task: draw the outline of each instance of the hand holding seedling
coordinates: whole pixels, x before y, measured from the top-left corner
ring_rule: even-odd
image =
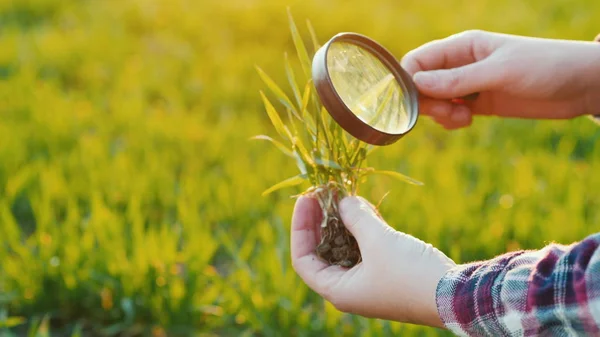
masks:
[[[305,195],[297,201],[292,220],[291,249],[292,263],[296,271],[307,285],[333,304],[339,310],[364,316],[438,327],[443,327],[436,309],[435,291],[438,281],[447,270],[454,266],[454,262],[434,247],[418,239],[393,229],[378,214],[374,207],[361,197],[346,197],[339,203],[339,210],[342,221],[356,239],[362,253],[362,262],[350,269],[325,263],[315,255],[315,248],[320,240],[319,236],[322,212],[317,199]]]
[[[412,75],[415,83],[421,94],[421,113],[432,117],[447,129],[454,129],[471,125],[473,115],[492,115],[504,117],[543,119],[567,119],[589,114],[600,114],[600,44],[591,42],[556,40],[517,36],[478,31],[468,31],[426,44],[408,53],[401,62],[406,71]],[[470,94],[480,92],[479,98],[464,105],[451,104],[450,99]]]

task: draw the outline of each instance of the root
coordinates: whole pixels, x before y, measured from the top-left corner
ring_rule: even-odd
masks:
[[[323,211],[322,222],[320,228],[321,239],[315,250],[316,255],[325,262],[331,265],[341,265],[339,266],[350,268],[362,261],[362,259],[358,244],[355,238],[346,228],[341,219],[337,205],[340,192],[339,188],[329,183],[328,185],[319,187],[313,190],[312,194],[314,194],[318,200]]]

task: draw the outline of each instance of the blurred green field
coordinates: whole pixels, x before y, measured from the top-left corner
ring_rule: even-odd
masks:
[[[321,42],[340,31],[355,31],[375,38],[398,56],[425,42],[470,28],[547,37],[591,40],[599,31],[600,1],[533,0],[421,1],[316,1],[236,0],[214,1],[124,0],[118,1],[0,0],[0,335],[61,336],[73,335],[228,336],[404,336],[447,335],[441,331],[341,314],[309,290],[292,270],[289,258],[289,223],[294,201],[288,197],[308,186],[285,190],[261,198],[261,191],[298,171],[293,163],[268,144],[248,141],[255,134],[274,134],[257,92],[264,88],[253,66],[259,65],[279,83],[284,83],[283,53],[295,58],[285,10],[289,5],[304,38],[309,39],[304,20],[310,19]],[[400,171],[426,183],[421,188],[384,178],[369,180],[360,193],[374,202],[390,191],[381,208],[382,215],[396,228],[433,243],[458,262],[489,258],[510,250],[539,248],[551,241],[568,243],[600,230],[600,128],[584,118],[568,122],[477,119],[470,129],[449,133],[423,117],[414,132],[396,145],[376,151],[368,164],[383,169]]]

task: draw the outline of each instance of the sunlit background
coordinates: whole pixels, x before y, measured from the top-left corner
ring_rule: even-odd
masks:
[[[289,196],[308,187],[304,185],[261,197],[261,192],[273,184],[298,172],[295,163],[267,143],[247,140],[257,134],[274,134],[258,94],[264,87],[254,67],[258,65],[287,91],[283,53],[296,60],[286,10],[288,6],[307,44],[310,39],[305,20],[310,20],[321,43],[340,31],[352,31],[371,36],[400,58],[404,53],[426,42],[471,28],[545,37],[590,40],[599,32],[600,1],[552,0],[336,1],[222,0],[116,0],[110,1],[0,0],[0,335],[5,336],[138,336],[414,336],[446,334],[436,330],[342,314],[308,289],[290,267],[288,234],[293,201]],[[551,241],[570,243],[599,230],[600,221],[600,128],[584,118],[567,122],[476,119],[472,128],[449,133],[426,118],[421,118],[414,132],[396,144],[374,153],[369,164],[378,168],[399,171],[426,183],[418,187],[384,178],[368,180],[360,193],[375,203],[390,192],[381,205],[382,215],[396,228],[434,244],[458,262],[486,259],[510,250],[539,248]]]

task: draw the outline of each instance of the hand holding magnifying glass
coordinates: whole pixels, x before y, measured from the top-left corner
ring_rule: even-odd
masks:
[[[391,53],[378,43],[362,35],[353,33],[342,33],[335,36],[316,52],[313,61],[313,80],[322,103],[336,122],[350,134],[360,140],[373,145],[388,145],[394,143],[412,130],[418,118],[419,112],[419,93],[410,76],[400,65]],[[479,94],[475,93],[452,101],[459,104],[464,100],[475,100]]]
[[[398,84],[402,98],[403,110],[412,117],[407,120],[412,121],[418,115],[427,115],[446,128],[452,130],[470,125],[472,118],[479,115],[524,119],[568,119],[599,114],[600,98],[600,45],[596,42],[558,40],[519,36],[481,31],[467,31],[428,43],[406,54],[402,60],[402,66],[382,47],[367,38],[345,33],[334,37],[315,56],[313,64],[315,82],[324,105],[340,125],[356,138],[375,145],[392,144],[413,128],[415,123],[410,122],[405,132],[387,134],[368,126],[349,122],[354,114],[343,101],[345,87],[332,82],[332,78],[339,76],[326,68],[326,63],[335,57],[333,45],[342,42],[358,45],[358,49],[371,54],[375,67],[387,74],[392,73]],[[358,65],[359,69],[354,71],[364,74],[373,72],[367,67]],[[372,85],[377,92],[377,80],[372,79]],[[331,91],[335,93],[333,100],[328,96]],[[382,113],[392,113],[387,107]],[[329,90],[321,89],[329,86]]]

